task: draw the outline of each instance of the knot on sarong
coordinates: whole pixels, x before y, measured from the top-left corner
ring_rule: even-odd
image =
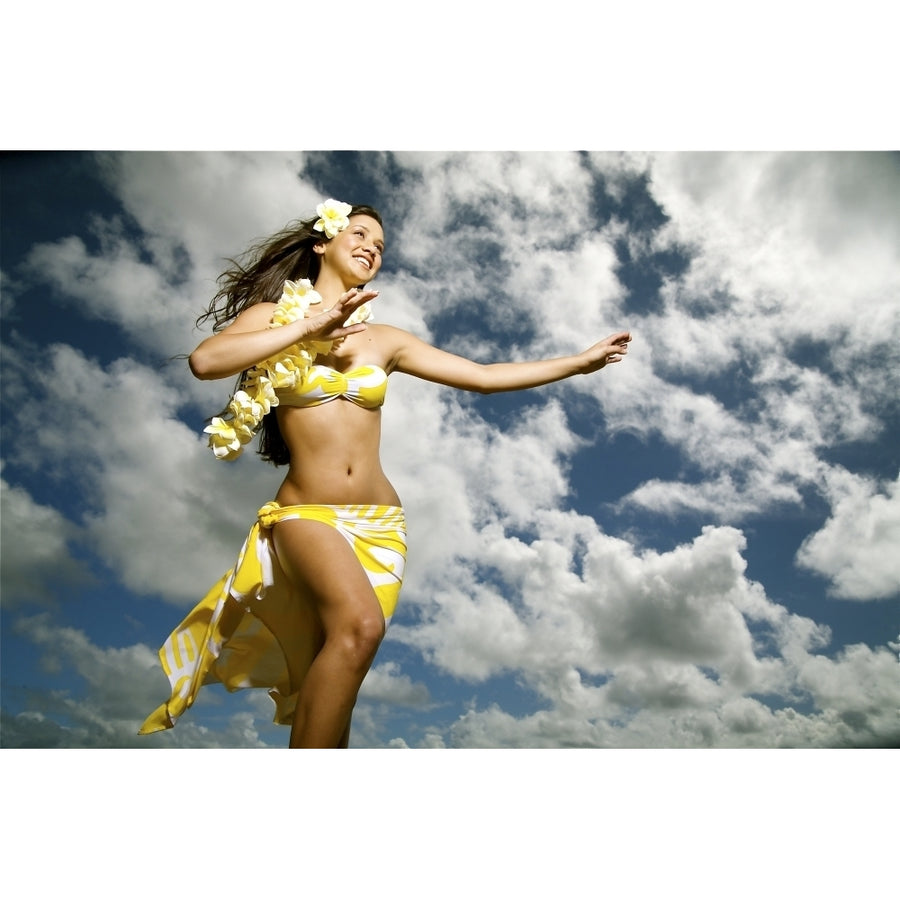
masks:
[[[268,529],[277,522],[279,517],[278,513],[282,508],[280,504],[276,501],[270,501],[259,509],[257,515],[257,520],[260,527]]]

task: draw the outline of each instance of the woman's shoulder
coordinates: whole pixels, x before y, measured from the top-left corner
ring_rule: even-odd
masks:
[[[372,323],[369,327],[369,331],[386,363],[384,369],[389,372],[394,371],[403,361],[430,349],[430,345],[410,332],[396,326]]]
[[[402,342],[414,337],[410,332],[395,326],[378,322],[371,322],[367,324],[367,330],[371,331],[380,340],[398,342]]]
[[[238,330],[253,330],[265,327],[270,323],[277,304],[272,302],[261,301],[245,309],[229,324],[228,328]]]
[[[415,339],[410,333],[396,326],[372,322],[367,325],[367,332],[390,357],[399,349],[403,347],[410,341]]]

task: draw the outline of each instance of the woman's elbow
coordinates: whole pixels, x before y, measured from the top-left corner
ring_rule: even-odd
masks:
[[[495,368],[491,365],[479,364],[474,374],[469,390],[482,395],[490,395],[504,390],[498,383]]]
[[[216,377],[212,372],[210,368],[210,360],[208,354],[204,352],[200,347],[190,354],[188,358],[189,367],[195,378],[202,380],[210,380]]]

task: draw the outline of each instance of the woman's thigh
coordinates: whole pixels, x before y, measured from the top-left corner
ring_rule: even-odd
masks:
[[[347,540],[334,528],[322,522],[299,519],[287,519],[273,525],[272,536],[280,567],[296,588],[308,596],[316,610],[326,637],[342,629],[364,627],[384,629],[384,618],[379,602],[363,568]]]

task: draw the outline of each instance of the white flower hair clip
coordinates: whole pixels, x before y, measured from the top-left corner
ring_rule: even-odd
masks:
[[[320,217],[313,226],[314,230],[322,232],[330,239],[349,226],[349,215],[352,209],[352,205],[333,199],[329,199],[317,206],[316,213]]]

